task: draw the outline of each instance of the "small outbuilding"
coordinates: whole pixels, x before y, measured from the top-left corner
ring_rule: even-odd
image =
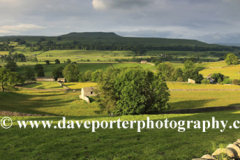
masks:
[[[94,89],[95,91],[96,87],[83,87],[81,90],[81,95],[79,95],[79,98],[84,100],[88,102],[89,104],[90,102],[90,101],[88,97],[92,96],[96,96],[98,94],[94,93]]]
[[[147,63],[147,61],[141,61],[141,64],[143,64]]]
[[[54,78],[42,77],[38,77],[37,76],[36,81],[55,81],[55,79]]]
[[[66,79],[64,78],[58,78],[57,81],[60,82],[66,82]]]
[[[188,83],[195,84],[197,82],[195,80],[188,78]]]

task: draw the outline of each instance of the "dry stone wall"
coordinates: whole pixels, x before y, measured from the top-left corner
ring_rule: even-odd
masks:
[[[219,148],[211,155],[204,155],[200,158],[195,158],[191,160],[216,160],[221,159],[221,154],[227,155],[227,157],[233,160],[235,160],[240,159],[240,139],[237,140],[237,141],[232,144],[230,144],[225,148]]]

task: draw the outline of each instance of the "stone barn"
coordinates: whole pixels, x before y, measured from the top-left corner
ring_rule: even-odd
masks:
[[[81,95],[79,95],[79,98],[84,100],[88,102],[89,104],[90,102],[90,101],[88,97],[92,96],[96,96],[98,94],[94,93],[94,89],[96,89],[96,87],[83,87],[81,90]]]
[[[66,79],[64,78],[58,78],[57,81],[60,82],[66,82]]]
[[[195,80],[188,78],[188,83],[195,84],[196,83]]]
[[[55,79],[54,78],[42,77],[38,77],[37,76],[36,81],[55,81]]]
[[[141,64],[143,64],[147,63],[147,61],[141,61]]]

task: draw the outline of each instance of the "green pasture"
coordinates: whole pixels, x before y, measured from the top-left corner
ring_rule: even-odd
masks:
[[[64,83],[64,85],[71,89],[80,89],[84,87],[93,87],[97,85],[97,83],[80,83],[74,82],[76,83],[73,82],[71,83]]]
[[[231,80],[232,79],[240,79],[240,73],[239,75],[240,69],[240,65],[232,65],[234,66],[230,66],[222,68],[213,68],[205,69],[200,72],[200,74],[204,74],[202,75],[207,76],[213,73],[220,73],[226,76],[229,76]]]
[[[57,82],[46,82],[42,81],[41,83],[41,81],[37,81],[36,84],[31,84],[25,85],[22,87],[28,88],[43,89],[64,89],[64,88],[60,86]]]
[[[181,83],[171,82],[167,82],[167,85],[169,89],[240,89],[240,85],[228,85],[212,84],[195,84]]]
[[[13,126],[8,130],[0,128],[1,137],[0,135],[1,144],[0,149],[1,150],[0,155],[1,159],[94,159],[98,160],[109,159],[120,159],[147,160],[151,159],[168,160],[168,159],[189,160],[208,154],[212,154],[216,149],[222,146],[225,147],[239,139],[240,134],[239,130],[226,128],[224,132],[220,132],[221,126],[220,129],[207,129],[206,132],[202,132],[202,129],[193,129],[193,124],[191,124],[191,129],[187,129],[186,125],[179,129],[177,126],[175,129],[167,128],[157,129],[155,126],[154,129],[142,129],[141,132],[137,132],[137,124],[134,124],[133,129],[118,129],[116,124],[113,125],[113,129],[96,129],[96,132],[92,132],[92,128],[86,129],[82,125],[80,129],[53,129],[53,126],[57,125],[58,121],[62,120],[62,117],[55,116],[57,117],[11,117],[13,121]],[[235,120],[239,120],[239,113],[234,111],[224,111],[222,112],[199,113],[193,114],[150,115],[128,116],[108,117],[110,116],[88,116],[66,117],[66,120],[79,121],[96,120],[101,121],[105,120],[108,121],[113,120],[117,121],[120,117],[120,121],[129,120],[142,120],[146,123],[147,116],[156,123],[157,120],[164,121],[167,117],[168,121],[175,121],[177,122],[183,120],[187,121],[196,120],[201,121],[208,120],[211,122],[212,116],[217,120],[221,120],[228,121],[228,125],[231,125]],[[44,129],[42,126],[37,129],[31,129],[29,125],[26,129],[19,129],[17,120],[39,120],[37,121],[46,120],[53,121],[51,129]],[[177,132],[181,130],[186,132]]]

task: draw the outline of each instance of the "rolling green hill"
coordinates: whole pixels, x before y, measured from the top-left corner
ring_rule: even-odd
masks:
[[[220,46],[220,45],[213,44],[209,44],[195,40],[181,39],[156,38],[134,37],[122,37],[112,32],[85,32],[81,33],[73,32],[64,35],[56,36],[6,36],[0,37],[0,42],[13,41],[17,38],[27,41],[27,43],[36,43],[42,38],[44,38],[46,42],[47,41],[52,41],[58,44],[65,43],[72,43],[73,41],[77,41],[81,44],[86,44],[117,45],[137,45],[153,47],[170,46],[187,46],[191,47],[195,46],[202,47],[211,47],[209,48]]]

